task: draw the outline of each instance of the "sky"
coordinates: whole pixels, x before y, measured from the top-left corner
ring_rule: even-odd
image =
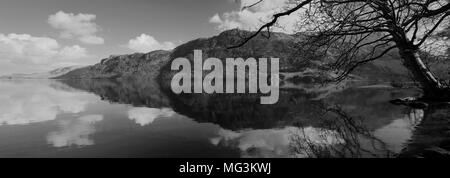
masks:
[[[89,65],[94,64],[111,55],[128,54],[138,52],[148,52],[160,49],[169,50],[181,44],[197,38],[214,36],[224,30],[240,27],[247,28],[252,24],[259,22],[258,16],[263,16],[270,12],[263,4],[259,7],[243,11],[240,9],[245,5],[253,3],[258,0],[121,0],[0,0],[0,75],[15,73],[27,73],[48,71],[60,67],[76,65]],[[282,4],[288,0],[274,0],[265,3],[270,5],[276,2]]]
[[[147,53],[156,50],[170,50],[179,45],[198,38],[211,37],[225,30],[237,28],[248,30],[254,30],[263,23],[271,20],[273,14],[294,6],[297,1],[286,0],[144,0],[7,0],[0,0],[0,74],[46,72],[57,68],[78,65],[92,65],[111,55],[129,54],[138,52]],[[278,22],[282,29],[273,28],[270,30],[291,33],[296,32],[296,23],[301,12],[301,10],[288,16],[282,17]],[[250,8],[242,8],[256,3],[260,2]],[[447,40],[445,44],[450,44]]]

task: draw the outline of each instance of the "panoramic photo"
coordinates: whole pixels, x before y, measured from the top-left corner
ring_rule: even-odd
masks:
[[[450,158],[450,0],[128,0],[0,0],[0,158],[284,158]],[[207,176],[218,170],[239,172],[239,165],[230,164],[220,168],[196,165],[185,162],[177,167],[178,172],[204,172]],[[262,161],[249,171],[271,174],[271,164],[267,161]]]

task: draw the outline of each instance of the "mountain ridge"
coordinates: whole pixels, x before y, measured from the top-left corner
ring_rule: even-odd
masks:
[[[292,35],[272,32],[269,39],[262,35],[259,35],[240,48],[232,49],[227,48],[240,42],[243,36],[250,34],[252,32],[234,29],[226,31],[212,37],[195,39],[180,45],[171,51],[158,50],[147,53],[137,53],[122,55],[111,55],[110,57],[102,59],[99,63],[89,66],[78,68],[65,72],[58,76],[52,75],[51,78],[58,79],[113,79],[134,77],[155,79],[157,77],[163,82],[168,81],[175,71],[170,71],[170,62],[179,57],[185,57],[192,61],[193,50],[203,50],[203,58],[214,57],[223,60],[230,57],[255,58],[268,58],[273,57],[280,58],[280,73],[302,73],[302,75],[281,75],[284,76],[289,76],[291,80],[305,81],[306,80],[315,82],[320,81],[320,78],[330,78],[334,76],[326,69],[327,63],[331,63],[331,59],[316,58],[310,54],[299,54],[297,43],[302,38],[297,38],[298,34]],[[409,80],[408,76],[408,72],[403,66],[397,53],[394,52],[380,59],[360,67],[353,73],[353,78],[364,80],[379,81],[388,82]],[[282,76],[282,79],[288,79]]]

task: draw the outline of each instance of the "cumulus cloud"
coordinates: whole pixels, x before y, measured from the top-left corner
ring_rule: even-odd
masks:
[[[291,0],[265,0],[249,8],[243,8],[245,7],[254,4],[260,0],[241,0],[240,8],[234,11],[228,12],[221,14],[216,14],[209,19],[209,22],[216,25],[217,29],[222,31],[236,28],[248,30],[254,30],[264,23],[270,21],[273,15],[283,10],[284,8],[292,6]],[[274,28],[273,31],[280,31],[288,33],[292,33],[296,28],[296,24],[298,17],[299,13],[294,13],[289,16],[284,17],[280,19],[277,26],[284,27],[282,28]]]
[[[145,126],[150,124],[154,122],[155,119],[162,118],[167,118],[172,116],[176,113],[175,112],[168,108],[159,109],[155,108],[134,108],[128,111],[128,117],[132,120],[133,120],[138,124],[142,126]]]
[[[88,53],[86,49],[78,45],[61,47],[58,42],[54,39],[46,37],[35,37],[28,34],[16,34],[12,33],[7,35],[3,34],[0,34],[0,60],[13,63],[28,64],[37,64],[35,65],[67,61],[68,60],[73,60],[88,57]]]
[[[104,39],[95,34],[100,31],[100,27],[93,21],[96,19],[96,15],[92,14],[85,14],[81,13],[79,14],[67,13],[60,11],[55,14],[49,16],[48,22],[52,27],[57,29],[61,31],[59,35],[63,38],[72,39],[76,39],[84,43],[89,44],[104,44]]]
[[[220,14],[215,14],[214,16],[210,18],[209,22],[212,23],[220,24],[224,22],[223,21],[219,15]]]
[[[68,59],[66,60],[71,60],[88,57],[87,53],[88,53],[86,48],[84,48],[78,45],[73,45],[75,46],[68,46],[64,47],[59,51],[58,56],[59,58]]]
[[[0,34],[0,55],[3,60],[7,59],[12,60],[18,59],[19,60],[28,60],[33,63],[46,63],[53,56],[57,55],[58,51],[59,45],[57,41],[53,39],[45,37],[34,37],[30,35],[26,34],[10,34],[8,35]]]
[[[124,45],[126,47],[136,52],[140,52],[144,53],[153,51],[158,50],[170,50],[174,48],[175,44],[171,42],[160,42],[158,41],[153,37],[149,35],[145,34],[141,34],[141,35],[133,39],[129,40],[128,44]]]

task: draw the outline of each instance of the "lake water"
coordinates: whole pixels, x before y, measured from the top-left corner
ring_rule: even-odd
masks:
[[[378,85],[344,88],[337,86],[326,87],[287,85],[281,90],[279,103],[272,105],[259,105],[259,96],[239,95],[191,95],[177,96],[163,90],[153,82],[132,81],[86,80],[57,81],[51,80],[1,80],[0,88],[0,157],[259,157],[370,157],[429,156],[446,154],[449,149],[449,119],[450,113],[448,107],[441,108],[415,109],[389,104],[389,100],[402,97],[419,95],[416,90],[401,90]]]

